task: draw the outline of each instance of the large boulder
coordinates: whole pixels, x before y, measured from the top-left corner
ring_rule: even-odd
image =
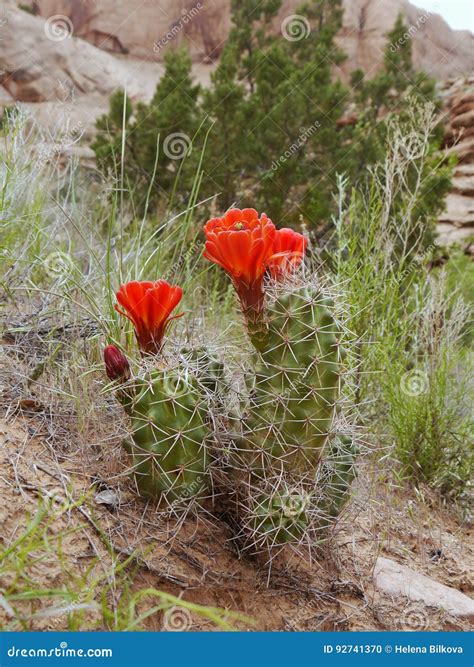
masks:
[[[3,90],[2,95],[7,95],[17,101],[33,103],[51,101],[63,102],[75,96],[95,96],[106,101],[115,89],[126,87],[131,98],[142,98],[151,94],[155,83],[141,70],[134,71],[127,63],[70,34],[67,29],[67,23],[52,25],[42,18],[8,5],[0,21],[0,85]]]

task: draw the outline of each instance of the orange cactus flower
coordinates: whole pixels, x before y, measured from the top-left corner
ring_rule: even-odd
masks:
[[[271,276],[276,280],[280,279],[300,265],[304,257],[308,241],[303,235],[289,228],[283,228],[276,231],[273,247],[273,254],[269,261],[268,266]]]
[[[158,353],[162,346],[162,340],[169,322],[179,316],[170,317],[171,313],[181,300],[182,296],[182,291],[181,287],[171,285],[162,279],[155,282],[145,281],[134,281],[121,285],[116,295],[117,300],[124,310],[115,305],[115,309],[130,320],[134,325],[137,339],[141,351],[146,354]]]
[[[274,252],[273,247],[276,230],[271,220],[264,213],[260,217],[255,209],[231,209],[221,218],[215,218],[208,221],[204,228],[206,239],[204,257],[221,266],[230,275],[240,299],[245,313],[257,315],[261,310],[264,295],[263,286],[263,280],[269,259]]]

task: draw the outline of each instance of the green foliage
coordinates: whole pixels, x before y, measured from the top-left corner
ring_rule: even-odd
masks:
[[[469,418],[469,357],[463,345],[467,334],[468,310],[454,287],[453,278],[438,280],[430,265],[438,253],[435,246],[426,247],[426,239],[430,231],[430,221],[420,212],[420,201],[425,197],[427,173],[425,165],[430,159],[428,146],[434,121],[433,107],[413,112],[407,112],[408,122],[392,119],[388,125],[387,138],[390,147],[385,161],[372,170],[370,188],[352,192],[348,209],[344,209],[344,192],[340,196],[341,211],[336,224],[336,251],[335,269],[338,280],[347,286],[345,290],[352,316],[351,325],[358,339],[361,364],[358,373],[358,399],[364,406],[363,414],[380,439],[390,435],[395,457],[417,482],[427,483],[437,488],[447,497],[462,498],[467,492],[468,481],[472,471],[472,423]],[[413,167],[413,154],[420,155],[416,182],[408,177]]]
[[[474,376],[472,372],[472,354],[462,348],[462,334],[469,317],[469,310],[456,292],[447,293],[444,276],[425,285],[420,301],[424,306],[421,312],[415,310],[407,316],[412,328],[412,345],[387,362],[387,372],[383,382],[388,409],[389,426],[395,440],[395,454],[409,474],[418,482],[424,482],[439,489],[444,496],[454,499],[463,498],[474,472],[474,426],[472,420],[473,403],[470,390]]]
[[[124,90],[118,89],[111,97],[109,101],[109,113],[100,117],[96,123],[98,133],[92,147],[95,152],[98,166],[105,173],[109,172],[115,174],[120,172],[122,142],[126,140],[126,136],[130,128],[130,120],[132,113],[132,105]],[[125,131],[125,137],[122,136]]]
[[[101,169],[122,176],[122,180],[140,211],[147,200],[150,204],[181,205],[190,194],[193,173],[200,169],[201,153],[206,148],[199,188],[204,199],[219,197],[219,207],[223,210],[237,202],[271,212],[274,219],[293,225],[302,221],[310,228],[327,227],[334,212],[333,192],[335,188],[337,172],[345,171],[354,186],[367,181],[367,167],[385,158],[387,127],[393,114],[408,123],[405,112],[409,96],[423,103],[435,99],[434,82],[413,68],[411,46],[401,14],[388,37],[383,69],[373,78],[367,81],[361,71],[355,71],[352,78],[353,98],[358,119],[354,127],[338,128],[338,122],[351,101],[350,93],[333,74],[333,66],[346,58],[333,41],[342,22],[342,1],[324,0],[304,4],[290,22],[281,21],[280,31],[275,31],[275,21],[281,7],[281,0],[232,2],[232,27],[218,66],[211,78],[211,86],[204,91],[192,83],[190,56],[182,50],[168,52],[165,62],[165,73],[150,104],[139,104],[131,121],[129,107],[120,114],[120,92],[113,97],[109,114],[98,121],[98,135],[93,146]],[[448,164],[444,170],[437,165],[441,131],[434,128],[432,140],[426,149],[431,159],[425,162],[424,196],[418,198],[418,209],[413,214],[432,220],[441,209],[450,184]],[[178,135],[182,154],[180,159],[171,159],[165,142]],[[415,156],[409,178],[415,182],[419,157]],[[121,164],[122,148],[127,159]],[[428,233],[425,244],[433,240]],[[179,169],[179,187],[175,180]]]
[[[340,3],[321,2],[302,8],[305,23],[294,27],[300,31],[295,42],[274,33],[271,21],[277,13],[282,3],[270,1],[266,3],[250,2],[247,10],[239,2],[233,5],[233,27],[215,78],[225,77],[227,87],[231,83],[237,97],[233,112],[238,130],[237,135],[229,134],[230,142],[216,158],[222,175],[219,182],[232,183],[231,187],[222,191],[222,205],[227,208],[237,197],[242,203],[270,210],[275,219],[299,220],[301,216],[312,225],[317,225],[321,218],[328,217],[331,207],[332,169],[341,151],[336,122],[342,113],[345,90],[338,81],[332,83],[329,56],[333,62],[339,62],[343,55],[334,47],[333,38],[340,23]],[[211,119],[219,111],[218,102],[228,91],[216,89],[217,99],[210,94],[205,109]],[[211,132],[208,150],[215,150],[219,141]],[[213,194],[211,182],[206,182],[207,194]],[[291,36],[291,24],[283,28]],[[212,179],[214,171],[212,162],[209,171]],[[236,174],[241,176],[236,189]]]
[[[238,198],[242,169],[242,129],[244,125],[244,114],[243,103],[245,96],[245,90],[243,86],[236,84],[238,68],[238,46],[229,42],[224,50],[218,67],[212,75],[212,85],[210,89],[204,91],[203,106],[209,113],[209,121],[211,125],[210,140],[207,145],[203,170],[203,191],[212,196],[220,192],[222,201],[232,203]]]
[[[341,61],[342,55],[334,46],[333,39],[341,20],[340,2],[322,1],[304,8],[306,22],[301,39],[293,41],[275,33],[272,23],[281,5],[280,0],[269,0],[263,3],[250,0],[244,3],[236,2],[232,5],[233,26],[209,90],[202,91],[192,83],[190,58],[184,51],[173,51],[166,56],[165,73],[150,104],[139,104],[131,122],[128,109],[121,117],[115,110],[120,93],[115,96],[109,114],[98,121],[98,135],[93,146],[101,169],[118,175],[123,170],[123,182],[141,203],[148,194],[151,203],[169,199],[174,191],[174,177],[178,167],[183,170],[176,196],[182,200],[189,192],[190,176],[199,164],[199,152],[207,141],[201,192],[207,197],[219,195],[224,208],[239,200],[248,199],[252,205],[271,209],[276,217],[299,221],[301,216],[315,226],[321,218],[328,219],[332,206],[330,192],[334,185],[334,167],[342,153],[336,122],[342,113],[346,91],[340,83],[331,80],[331,63]],[[194,146],[184,163],[168,158],[164,143],[177,132]],[[120,159],[123,146],[127,158],[122,166]]]
[[[193,83],[191,73],[191,60],[187,50],[169,52],[165,57],[165,72],[157,87],[150,104],[139,103],[134,111],[129,99],[124,97],[123,91],[118,91],[111,97],[109,113],[97,121],[97,137],[92,145],[100,167],[105,172],[121,178],[139,210],[143,210],[146,204],[155,205],[162,198],[166,203],[172,196],[177,174],[192,151],[192,139],[199,126],[199,120],[197,103],[200,87]],[[194,171],[180,177],[180,195],[182,199],[189,197],[192,187]],[[121,159],[124,153],[127,160]]]

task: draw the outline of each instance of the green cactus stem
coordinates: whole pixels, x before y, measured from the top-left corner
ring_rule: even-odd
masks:
[[[165,369],[154,371],[144,378],[134,381],[134,393],[132,397],[122,389],[124,406],[131,419],[131,438],[125,445],[131,457],[133,472],[139,492],[144,497],[159,501],[164,499],[169,502],[178,499],[202,495],[209,483],[207,441],[211,432],[207,420],[207,401],[196,379],[188,373]]]
[[[254,535],[255,542],[260,541],[268,545],[274,546],[296,541],[300,541],[307,531],[309,520],[306,510],[306,505],[303,496],[278,491],[270,494],[263,494],[258,497],[256,505],[252,512],[251,531]]]
[[[337,518],[349,497],[351,484],[356,476],[356,468],[355,464],[358,451],[356,440],[348,436],[338,435],[331,440],[328,454],[324,461],[323,475],[324,483],[324,495],[318,507],[322,526],[329,525]]]
[[[339,396],[339,381],[341,357],[338,340],[340,333],[334,317],[332,303],[309,288],[305,287],[283,292],[268,306],[266,312],[268,332],[266,346],[256,354],[255,374],[251,387],[250,398],[244,414],[242,438],[240,442],[240,454],[245,462],[259,471],[270,465],[293,471],[297,470],[306,471],[315,469],[331,429],[334,412]]]

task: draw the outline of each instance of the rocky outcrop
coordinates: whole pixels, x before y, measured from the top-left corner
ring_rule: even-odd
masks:
[[[457,161],[453,178],[453,188],[446,200],[446,209],[439,218],[438,230],[440,243],[444,244],[463,240],[474,235],[474,78],[456,80],[449,84],[443,92],[445,100],[445,114],[447,118],[447,123],[445,135],[445,147],[448,155],[455,154]]]
[[[94,96],[106,102],[111,93],[119,87],[127,87],[131,97],[143,97],[152,92],[153,84],[147,76],[131,72],[129,66],[115,57],[98,49],[84,41],[75,39],[65,32],[51,33],[48,24],[41,18],[9,6],[3,13],[0,23],[0,83],[2,95],[21,102],[33,103],[50,101],[63,102],[74,96]]]
[[[65,16],[70,20],[74,34],[103,49],[149,59],[161,60],[166,50],[186,41],[195,60],[217,60],[230,30],[230,0],[148,0],[134,4],[126,0],[35,0],[31,5],[42,17]],[[468,74],[474,68],[473,35],[468,31],[453,31],[440,16],[415,7],[406,0],[344,0],[344,13],[343,26],[338,38],[339,44],[349,57],[342,67],[342,73],[346,78],[350,72],[359,67],[367,71],[375,71],[382,62],[387,33],[392,29],[399,11],[405,15],[407,27],[406,38],[412,41],[415,66],[440,79]],[[279,18],[275,23],[275,30],[280,30],[283,18],[298,12],[302,0],[284,0]]]

